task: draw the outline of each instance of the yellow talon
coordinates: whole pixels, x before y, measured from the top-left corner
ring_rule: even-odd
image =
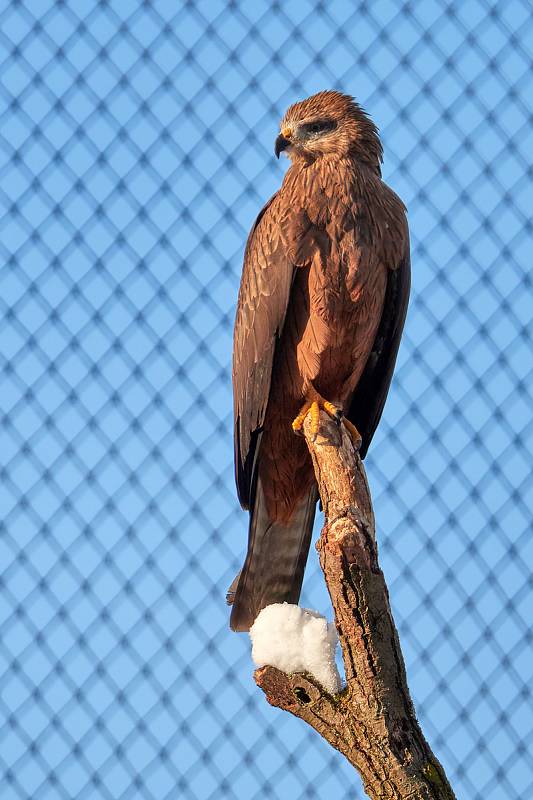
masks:
[[[317,434],[319,429],[320,415],[320,410],[319,405],[317,401],[313,401],[310,408],[311,420],[311,433],[313,440]]]
[[[292,428],[295,433],[301,433],[307,415],[311,414],[311,435],[314,440],[317,436],[320,424],[320,408],[323,408],[330,417],[339,423],[343,417],[341,409],[332,403],[319,397],[317,400],[310,401],[305,403],[297,416],[292,423]],[[352,437],[355,436],[354,443],[356,445],[358,434],[354,426],[352,426],[353,430]]]
[[[293,430],[296,434],[302,430],[304,422],[308,412],[311,407],[311,403],[309,402],[304,405],[297,417],[293,420],[292,425]]]
[[[323,406],[324,409],[329,416],[338,421],[340,421],[341,413],[340,409],[333,404],[328,401],[324,401]]]
[[[343,417],[343,421],[345,426],[351,437],[354,446],[357,451],[360,449],[362,441],[362,437],[354,424],[349,420],[345,417]]]

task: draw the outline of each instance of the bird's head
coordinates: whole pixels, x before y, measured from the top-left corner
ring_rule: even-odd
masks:
[[[280,124],[280,133],[275,142],[275,153],[278,158],[282,150],[294,162],[311,162],[323,156],[344,158],[353,157],[369,166],[380,174],[380,166],[382,159],[382,149],[377,128],[362,108],[349,96],[336,91],[323,91],[289,107]]]

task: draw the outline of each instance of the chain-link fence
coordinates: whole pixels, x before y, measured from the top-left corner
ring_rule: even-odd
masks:
[[[424,730],[462,799],[523,800],[533,796],[532,677],[532,537],[527,533],[532,509],[531,316],[532,7],[528,0],[448,2],[263,2],[4,1],[0,5],[1,390],[0,789],[1,800],[277,798],[362,798],[360,785],[342,759],[302,723],[268,706],[254,685],[247,637],[229,633],[224,593],[244,557],[247,518],[238,508],[233,485],[230,382],[231,332],[245,236],[259,208],[280,183],[283,168],[272,155],[278,120],[288,104],[321,89],[336,87],[355,95],[380,126],[385,150],[384,177],[408,205],[412,240],[413,293],[395,381],[367,463],[379,528],[380,550],[407,663],[410,686]],[[304,586],[303,604],[329,609],[313,551]]]

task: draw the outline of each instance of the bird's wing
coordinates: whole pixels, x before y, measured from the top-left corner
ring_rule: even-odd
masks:
[[[236,483],[240,502],[244,508],[249,508],[254,459],[258,438],[264,419],[269,394],[273,361],[276,345],[282,330],[287,309],[294,268],[287,255],[287,248],[282,238],[280,205],[275,194],[261,210],[250,232],[246,246],[235,321],[233,348],[234,438]]]
[[[243,271],[239,293],[234,331],[233,352],[234,434],[236,480],[239,499],[243,508],[249,508],[252,501],[254,460],[269,398],[272,370],[276,347],[285,321],[295,269],[309,264],[318,251],[322,258],[329,248],[329,240],[323,229],[311,222],[305,210],[296,203],[285,200],[278,191],[262,209],[249,235],[245,251]]]
[[[351,401],[347,416],[350,421],[355,425],[362,437],[360,456],[364,458],[382,414],[393,373],[406,314],[410,287],[410,262],[408,241],[405,253],[397,268],[388,270],[386,291],[381,319],[372,350]]]

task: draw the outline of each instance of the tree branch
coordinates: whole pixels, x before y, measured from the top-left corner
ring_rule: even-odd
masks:
[[[453,800],[454,796],[443,769],[428,745],[418,723],[408,689],[403,658],[390,607],[387,587],[378,560],[371,498],[363,464],[344,425],[338,427],[325,413],[321,413],[319,434],[313,442],[310,432],[310,418],[305,421],[304,434],[313,462],[326,521],[316,546],[335,613],[335,620],[343,655],[347,686],[339,695],[330,695],[312,676],[299,674],[287,675],[273,667],[262,667],[255,672],[256,683],[263,689],[270,704],[289,711],[309,724],[348,760],[360,773],[367,795],[374,800]]]

